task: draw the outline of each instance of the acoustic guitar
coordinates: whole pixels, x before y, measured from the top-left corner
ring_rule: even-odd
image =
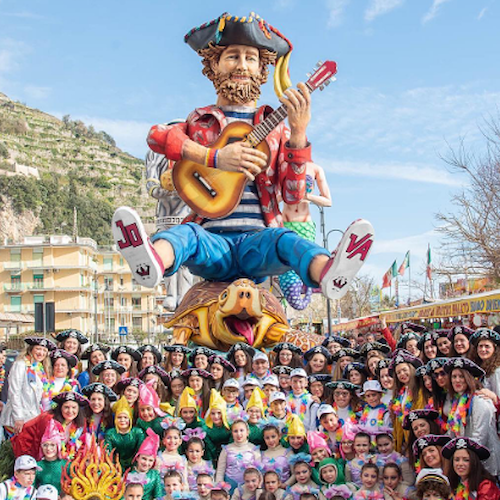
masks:
[[[174,186],[178,194],[189,207],[196,213],[205,218],[218,219],[229,215],[236,209],[240,202],[248,180],[247,176],[240,172],[230,172],[206,166],[187,160],[181,160],[176,162],[171,173]],[[270,157],[269,147],[265,139],[287,116],[287,111],[285,105],[281,105],[263,121],[254,127],[244,122],[239,121],[231,123],[225,127],[218,139],[209,147],[219,149],[234,142],[243,141]],[[317,68],[305,84],[311,93],[318,88],[322,90],[329,84],[337,69],[335,61],[327,61],[323,63],[318,63]]]

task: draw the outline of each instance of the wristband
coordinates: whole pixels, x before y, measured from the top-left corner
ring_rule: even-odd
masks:
[[[216,149],[214,153],[213,162],[213,167],[216,168],[217,168],[217,162],[218,150]]]
[[[207,148],[207,151],[205,157],[204,165],[206,166],[210,166],[209,163],[209,158],[212,150],[210,149],[212,148]]]

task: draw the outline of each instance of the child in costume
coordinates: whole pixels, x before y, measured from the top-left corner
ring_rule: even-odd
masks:
[[[239,485],[234,491],[231,500],[257,500],[257,493],[262,483],[262,475],[259,470],[253,467],[250,467],[245,470],[243,475],[244,483]]]
[[[382,470],[382,479],[384,495],[385,499],[395,499],[402,498],[409,498],[414,491],[414,487],[406,485],[403,481],[403,477],[401,469],[396,463],[387,463]]]
[[[272,493],[276,500],[283,500],[285,494],[285,490],[281,486],[280,476],[278,474],[275,470],[266,470],[263,475],[263,487],[256,492],[257,499],[260,499],[262,493]]]
[[[143,488],[143,500],[154,500],[164,496],[166,492],[161,478],[159,472],[154,468],[155,466],[160,440],[157,434],[150,428],[145,431],[147,435],[134,458],[134,466],[129,474],[129,478],[135,475],[144,477],[146,481]]]
[[[210,368],[210,372],[213,377],[213,387],[219,391],[221,391],[223,386],[226,381],[236,373],[236,368],[225,358],[221,356],[214,354],[208,358]]]
[[[258,447],[249,442],[249,428],[247,422],[240,418],[234,421],[231,425],[231,430],[233,442],[223,447],[222,451],[220,455],[216,473],[216,482],[225,481],[231,485],[231,495],[238,484],[243,483],[243,473],[246,467],[251,466],[260,460],[260,452]]]
[[[143,492],[144,492],[144,488],[142,483],[132,482],[127,482],[127,483],[123,497],[123,500],[142,500]]]
[[[39,470],[37,472],[35,480],[35,486],[37,487],[43,484],[50,484],[57,488],[57,492],[61,493],[61,481],[62,471],[68,462],[61,457],[61,445],[64,438],[64,430],[57,420],[50,420],[42,437],[41,444],[41,451],[43,458],[38,463]]]
[[[166,493],[165,500],[174,500],[176,492],[177,493],[184,491],[183,482],[181,475],[178,471],[172,470],[168,470],[164,477],[164,484]]]
[[[30,500],[35,498],[36,490],[34,484],[36,472],[40,470],[34,458],[28,455],[21,455],[15,460],[14,467],[14,474],[12,478],[8,479],[0,484],[0,500]]]
[[[342,426],[341,428],[335,409],[330,405],[322,403],[318,409],[317,415],[320,425],[319,430],[327,435],[327,443],[332,455],[333,454],[339,455],[338,445],[341,440],[342,434]]]
[[[308,383],[308,376],[304,369],[300,368],[296,368],[290,373],[292,390],[287,397],[287,404],[291,412],[299,417],[303,421],[306,431],[316,429],[316,425],[317,409],[319,408],[319,404],[315,402],[312,395],[307,391]]]
[[[132,423],[133,417],[133,411],[123,395],[118,402],[114,405],[113,410],[115,413],[115,428],[106,431],[105,436],[105,442],[109,450],[115,449],[119,456],[120,463],[123,470],[130,468],[133,460],[145,438],[145,434],[143,430],[137,427],[133,427]]]
[[[279,421],[283,426],[287,426],[290,421],[292,415],[288,409],[286,401],[287,399],[285,393],[277,391],[271,394],[269,399],[269,403],[268,416]]]
[[[213,476],[214,470],[210,462],[203,459],[205,448],[204,440],[205,434],[200,427],[196,429],[186,429],[182,439],[187,442],[186,448],[188,483],[189,489],[192,491],[196,491],[196,480],[198,473],[202,472]]]
[[[354,439],[354,449],[355,457],[347,462],[345,470],[346,478],[346,482],[353,483],[359,488],[362,486],[361,475],[362,467],[367,463],[375,463],[376,459],[375,455],[369,453],[371,445],[371,436],[363,432],[358,432]]]
[[[260,447],[264,443],[261,426],[259,425],[263,420],[265,411],[264,402],[265,395],[259,387],[255,387],[251,396],[246,405],[245,410],[248,416],[248,424],[250,433],[249,436],[249,441],[254,444]]]
[[[216,465],[218,459],[223,445],[227,445],[230,441],[231,435],[230,427],[227,418],[226,410],[227,410],[226,402],[216,389],[211,389],[209,409],[205,418],[206,431],[205,444],[205,456],[207,460],[211,460]]]
[[[414,471],[411,467],[407,458],[394,450],[394,439],[390,431],[386,432],[382,431],[375,437],[377,448],[377,464],[379,467],[383,467],[387,464],[394,463],[401,469],[403,481],[406,485],[411,485],[414,483],[415,475]],[[416,458],[418,454],[414,452]]]
[[[184,428],[184,422],[178,418],[176,421],[167,417],[163,424],[166,428],[162,441],[162,443],[165,448],[158,456],[157,467],[162,477],[165,477],[169,471],[177,471],[181,477],[182,487],[187,487],[188,483],[187,468],[187,460],[185,456],[179,454],[179,450],[182,443],[182,437],[180,428]]]
[[[299,497],[303,493],[310,493],[312,489],[316,494],[319,493],[319,488],[312,478],[312,469],[310,465],[311,459],[310,455],[302,453],[299,453],[289,458],[289,461],[293,475],[296,481],[294,485],[287,487],[285,495],[285,500],[294,500]]]
[[[213,476],[206,473],[199,473],[196,478],[196,491],[200,500],[208,500],[210,497],[210,491],[213,485],[214,481]]]
[[[319,481],[322,485],[321,488],[322,498],[328,498],[326,492],[333,486],[344,485],[345,481],[344,470],[344,463],[342,459],[327,458],[318,463],[318,471]]]
[[[166,415],[160,408],[160,400],[156,392],[152,387],[154,380],[139,386],[139,418],[137,419],[136,426],[145,432],[149,427],[159,436],[163,435],[164,430],[162,426],[162,419]]]
[[[312,475],[313,479],[317,484],[321,484],[318,467],[320,462],[325,459],[331,456],[331,452],[326,441],[325,437],[326,437],[323,433],[316,431],[309,431],[307,434],[307,441],[312,459],[312,466],[313,464]]]
[[[277,421],[276,425],[272,419],[270,419],[263,429],[262,431],[265,448],[262,452],[262,468],[265,470],[273,470],[278,474],[280,482],[285,483],[290,479],[291,473],[288,458],[290,451],[283,447],[280,442],[280,432]]]
[[[365,463],[361,470],[361,488],[353,495],[353,500],[384,500],[384,495],[381,489],[379,481],[379,470],[375,463]]]
[[[184,391],[182,393],[178,403],[177,410],[178,416],[186,423],[185,427],[193,429],[202,426],[201,422],[198,418],[198,407],[194,398],[193,397],[193,389],[189,387],[185,387]]]
[[[360,429],[369,434],[375,434],[382,428],[387,428],[392,426],[389,412],[386,405],[381,402],[383,394],[383,390],[379,382],[375,380],[368,380],[363,385],[363,393],[361,393],[366,403],[361,413],[358,425]]]
[[[203,418],[209,406],[209,395],[211,387],[211,383],[213,380],[213,376],[207,370],[196,368],[190,368],[182,372],[183,377],[186,379],[188,388],[189,386],[192,390],[192,396],[196,403],[199,418]]]
[[[230,419],[234,418],[244,409],[239,401],[240,389],[239,382],[235,379],[228,379],[223,385],[222,392],[222,396],[226,403],[227,411],[227,418]]]

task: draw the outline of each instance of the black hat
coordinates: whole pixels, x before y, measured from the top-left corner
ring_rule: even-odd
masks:
[[[385,368],[390,368],[391,359],[382,359],[378,361],[376,369],[376,373],[377,377],[379,377],[380,371]]]
[[[447,362],[448,362],[449,358],[443,357],[438,357],[428,361],[426,365],[427,369],[427,372],[432,375],[438,368],[444,367]]]
[[[500,334],[493,330],[486,328],[478,328],[475,332],[470,338],[470,342],[476,345],[481,340],[488,340],[492,342],[496,345],[500,345]]]
[[[290,375],[293,369],[293,368],[289,366],[279,365],[278,365],[273,368],[272,367],[272,372],[277,375]]]
[[[419,419],[424,419],[430,421],[435,421],[439,417],[439,413],[437,411],[429,409],[422,409],[420,410],[412,410],[404,417],[403,424],[403,429],[410,430],[412,422]]]
[[[347,364],[343,371],[342,376],[344,379],[348,379],[349,375],[351,371],[357,371],[367,376],[366,366],[362,363],[356,362],[352,362],[348,364]]]
[[[402,325],[402,331],[404,331],[408,330],[413,332],[417,332],[421,333],[427,330],[426,326],[416,324],[411,322],[404,322]]]
[[[469,372],[472,376],[477,378],[481,378],[485,376],[485,371],[472,361],[466,358],[457,357],[455,358],[449,358],[447,362],[444,366],[444,370],[448,373],[451,373],[453,369],[463,369]]]
[[[76,392],[72,391],[65,391],[60,393],[52,398],[52,402],[58,405],[61,405],[66,402],[71,401],[78,403],[80,407],[87,406],[89,402],[86,397]]]
[[[467,437],[458,437],[453,439],[447,444],[442,448],[441,452],[444,458],[451,459],[456,450],[463,449],[467,449],[475,452],[480,460],[485,460],[490,457],[490,453],[489,449],[479,443],[475,440]]]
[[[415,372],[415,376],[418,377],[422,377],[429,374],[428,370],[427,365],[424,365],[417,368],[416,368]]]
[[[339,380],[335,381],[329,382],[325,386],[334,390],[338,388],[339,389],[344,389],[350,391],[351,393],[355,393],[357,391],[361,390],[361,386],[352,383],[346,380]]]
[[[23,340],[29,345],[34,346],[40,345],[39,346],[45,347],[50,351],[57,349],[57,346],[50,340],[46,338],[42,337],[27,337]]]
[[[391,350],[389,346],[379,342],[366,342],[360,349],[360,353],[361,355],[366,357],[370,351],[378,351],[382,353],[383,354],[387,354],[391,352]]]
[[[49,356],[50,355],[52,362],[53,365],[58,358],[63,358],[67,361],[69,368],[74,368],[77,364],[79,359],[75,356],[62,349],[57,349],[55,350],[50,352]]]
[[[183,379],[183,376],[181,371],[177,369],[174,369],[167,373],[170,379],[170,382],[177,378]]]
[[[183,377],[188,378],[191,376],[197,376],[201,377],[205,379],[212,379],[213,381],[213,377],[211,373],[205,370],[196,368],[190,368],[188,369],[183,371],[182,374]]]
[[[255,349],[247,344],[243,343],[235,343],[237,344],[232,345],[228,352],[227,353],[227,357],[230,361],[234,361],[234,356],[236,352],[237,351],[242,350],[245,352],[252,358],[256,351]]]
[[[131,356],[134,360],[138,362],[142,359],[142,355],[139,351],[132,348],[128,346],[119,346],[113,350],[111,354],[111,358],[116,361],[118,357],[119,354],[121,354],[125,353]]]
[[[308,380],[309,384],[311,384],[315,382],[320,382],[324,384],[331,381],[332,380],[332,376],[328,374],[321,374],[317,373],[319,374],[313,374],[309,375]]]
[[[146,352],[151,352],[154,356],[156,360],[156,364],[160,363],[162,360],[162,355],[160,351],[154,346],[150,344],[148,344],[140,347],[136,350],[142,355]]]
[[[327,335],[325,339],[322,343],[323,347],[328,347],[329,344],[333,342],[337,343],[344,347],[350,347],[351,344],[348,338],[330,334],[332,335]]]
[[[185,35],[184,40],[191,48],[197,52],[208,47],[212,44],[217,46],[240,45],[245,45],[276,52],[279,57],[286,55],[292,48],[291,43],[277,30],[253,12],[247,17],[232,16],[226,12],[217,18],[191,30]]]
[[[116,389],[118,392],[122,391],[127,387],[132,386],[138,388],[144,383],[139,378],[133,377],[129,377],[127,378],[121,379],[116,385]]]
[[[183,353],[184,355],[188,355],[190,353],[191,349],[183,345],[177,344],[173,344],[175,345],[164,345],[164,350],[168,352],[172,352]]]
[[[395,369],[396,366],[403,363],[407,363],[412,365],[416,368],[422,366],[422,361],[407,351],[403,349],[398,349],[400,350],[395,351],[389,366],[389,368],[391,371]]]
[[[88,360],[93,352],[100,351],[104,353],[105,354],[110,351],[110,347],[100,343],[96,343],[89,345],[83,353],[82,352],[81,359],[84,360]]]
[[[57,341],[62,342],[66,340],[68,338],[73,338],[77,339],[80,344],[85,344],[89,342],[88,338],[80,331],[75,329],[69,329],[58,333],[56,337],[55,337]]]
[[[452,439],[448,436],[444,435],[434,435],[430,434],[421,437],[416,440],[413,445],[413,451],[414,455],[418,458],[421,454],[424,449],[430,446],[444,446]]]
[[[113,390],[101,383],[97,382],[86,386],[82,388],[81,392],[85,396],[90,399],[91,395],[94,393],[98,393],[102,394],[107,397],[110,402],[114,402],[118,400],[118,397]]]
[[[203,355],[207,356],[207,358],[214,354],[215,354],[214,351],[206,347],[202,346],[198,346],[198,347],[193,348],[190,353],[188,359],[191,364],[193,364],[194,360],[197,355]]]
[[[342,348],[332,355],[331,356],[332,360],[337,361],[341,358],[349,356],[355,358],[355,359],[359,357],[359,352],[356,350],[349,348]]]
[[[405,349],[406,343],[410,340],[414,339],[418,341],[420,340],[420,336],[416,333],[412,331],[411,331],[400,336],[400,337],[396,345],[397,349]]]
[[[471,329],[462,325],[458,325],[453,327],[449,330],[448,337],[452,342],[454,338],[457,334],[461,334],[469,338],[474,334],[474,330]]]
[[[424,332],[418,341],[418,347],[421,352],[424,348],[425,341],[426,342],[430,340],[435,346],[437,338],[439,338],[438,334],[435,332]]]
[[[218,364],[221,365],[230,372],[232,373],[236,372],[236,369],[232,363],[231,363],[226,359],[222,356],[214,354],[209,357],[208,361],[210,365],[214,364]]]
[[[309,362],[311,358],[316,354],[322,354],[326,359],[326,363],[329,364],[331,363],[331,356],[329,352],[325,347],[321,345],[317,345],[306,352],[304,354],[304,359]]]
[[[168,384],[170,382],[170,378],[168,374],[164,369],[159,366],[155,365],[153,365],[143,369],[139,374],[139,377],[141,380],[144,379],[145,375],[150,374],[154,374],[158,375],[164,384]]]
[[[283,342],[274,346],[272,350],[277,354],[278,354],[283,350],[289,350],[294,353],[301,355],[303,354],[303,351],[298,347],[293,344],[287,342]]]
[[[435,332],[438,336],[440,338],[444,337],[448,337],[450,330],[448,329],[437,329],[439,330],[435,330]]]
[[[101,374],[104,370],[112,369],[119,373],[120,375],[126,372],[126,368],[122,365],[113,360],[106,360],[101,362],[97,365],[92,368],[92,373],[97,376]]]

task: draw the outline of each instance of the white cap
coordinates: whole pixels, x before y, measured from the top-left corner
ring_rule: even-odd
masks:
[[[28,470],[35,469],[41,471],[42,469],[38,466],[36,461],[32,456],[26,455],[20,455],[15,461],[14,467],[14,471],[21,470]]]
[[[271,394],[269,400],[269,404],[273,403],[275,401],[286,401],[286,397],[284,393],[282,392],[276,391],[272,393]]]
[[[433,475],[438,481],[440,479],[449,485],[449,480],[447,476],[445,476],[441,468],[423,468],[418,474],[416,478],[416,486],[423,480],[427,478],[430,480],[433,479]]]
[[[254,377],[250,376],[252,375],[247,375],[242,384],[243,387],[250,385],[257,387],[261,387],[261,384],[259,380]]]
[[[240,389],[240,387],[239,383],[236,379],[230,378],[224,382],[222,389],[229,388],[234,388],[238,390]]]
[[[295,377],[299,377],[308,378],[308,376],[306,372],[303,368],[296,368],[291,371],[290,376],[291,378]]]
[[[327,404],[321,404],[318,409],[317,412],[317,418],[320,419],[323,415],[328,414],[333,414],[337,415],[336,410],[331,405]]]
[[[47,484],[46,485],[42,485],[37,489],[36,494],[36,499],[39,500],[43,499],[50,500],[58,500],[58,495],[59,497],[58,491],[53,485]]]
[[[267,385],[271,385],[275,387],[280,387],[278,377],[275,375],[269,375],[269,376],[264,378],[262,382],[263,387],[264,386]]]
[[[378,380],[369,380],[363,383],[363,393],[361,394],[365,394],[367,391],[371,391],[383,393],[384,392]]]
[[[255,361],[263,360],[267,362],[269,362],[269,360],[266,354],[262,352],[259,351],[255,353],[252,359],[252,362],[257,362]]]

